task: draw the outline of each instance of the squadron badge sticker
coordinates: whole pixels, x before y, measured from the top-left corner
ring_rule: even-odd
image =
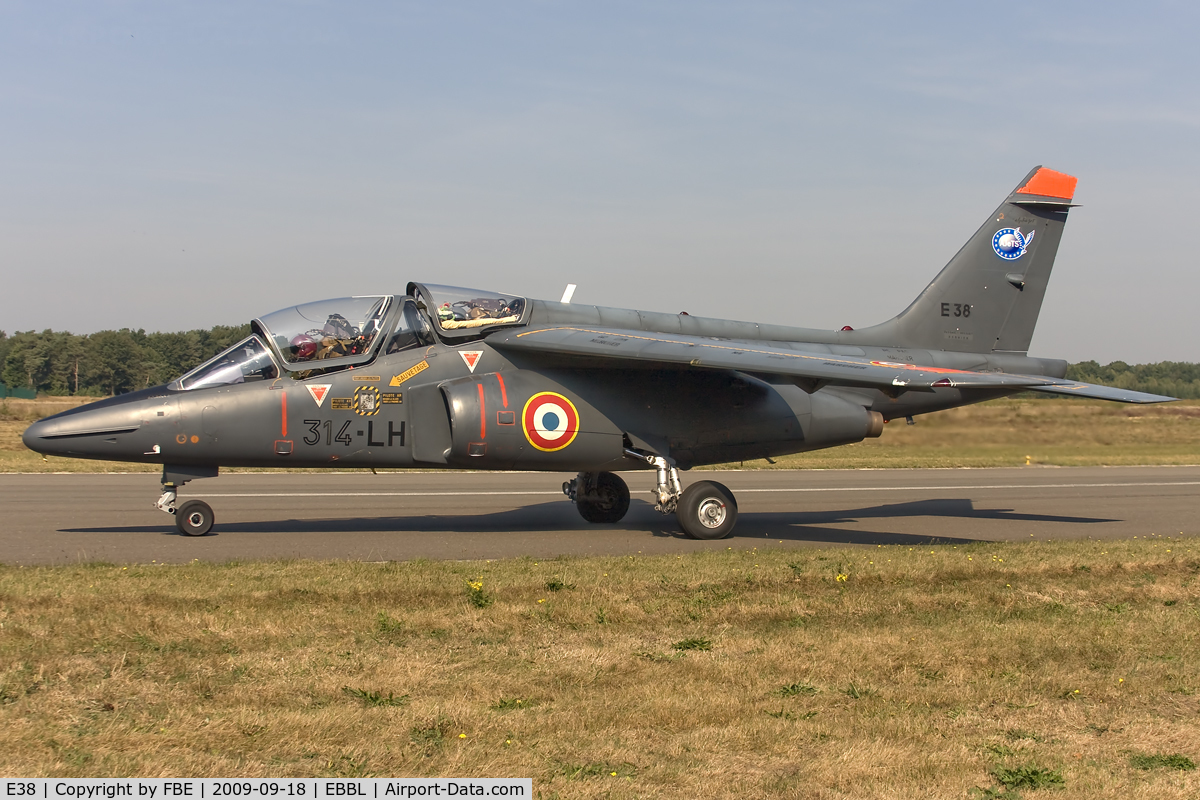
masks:
[[[541,392],[533,396],[525,405],[522,414],[522,427],[526,438],[533,447],[544,452],[553,452],[564,449],[575,439],[579,428],[579,416],[576,408],[568,399],[559,394],[551,392]]]
[[[1022,233],[1019,228],[1003,228],[996,232],[992,239],[992,245],[996,254],[1003,259],[1011,261],[1021,258],[1032,241],[1036,231],[1032,231],[1027,235]]]
[[[380,405],[380,391],[373,386],[360,386],[355,388],[354,395],[354,410],[361,416],[371,416],[378,413]]]

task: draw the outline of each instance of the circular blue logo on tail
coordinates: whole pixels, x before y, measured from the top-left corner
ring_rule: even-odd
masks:
[[[992,239],[992,246],[996,254],[1004,260],[1016,260],[1023,256],[1034,237],[1035,232],[1031,232],[1027,235],[1023,234],[1019,228],[1003,228],[996,232]]]

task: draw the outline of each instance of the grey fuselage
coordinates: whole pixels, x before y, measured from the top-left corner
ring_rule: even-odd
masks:
[[[777,456],[855,442],[871,434],[867,409],[891,420],[976,402],[1012,392],[951,388],[894,394],[874,389],[828,386],[811,392],[780,376],[726,370],[667,368],[628,363],[528,357],[490,347],[485,335],[459,343],[442,339],[335,372],[298,379],[285,372],[275,379],[188,390],[161,386],[87,405],[37,422],[24,433],[25,445],[44,454],[189,467],[399,467],[594,471],[645,468],[624,454],[629,447],[670,456],[680,468]],[[887,330],[831,331],[531,300],[522,323],[525,327],[581,325],[771,344],[780,348],[962,370],[1063,376],[1067,363],[1008,353],[983,354],[897,347],[877,338]],[[531,397],[549,392],[567,398],[577,408],[579,429],[569,448],[537,448],[521,423]],[[362,394],[376,398],[370,403],[357,402]],[[460,354],[480,351],[472,360]],[[314,394],[310,386],[329,387]]]

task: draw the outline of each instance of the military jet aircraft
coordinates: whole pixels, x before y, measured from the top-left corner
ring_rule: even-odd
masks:
[[[737,501],[724,485],[707,479],[682,488],[679,471],[708,464],[766,458],[846,444],[881,435],[885,422],[1027,391],[1140,403],[1163,402],[1172,398],[1064,380],[1067,362],[1026,355],[1076,186],[1076,178],[1038,166],[1028,174],[907,309],[876,327],[830,331],[528,299],[518,295],[409,282],[404,293],[327,300],[291,307],[253,320],[251,336],[173,382],[83,406],[36,422],[24,434],[24,444],[42,454],[162,464],[162,494],[156,505],[187,535],[205,535],[213,525],[213,509],[198,499],[179,502],[178,490],[190,480],[216,476],[220,466],[341,468],[398,467],[576,472],[563,488],[587,522],[616,523],[626,514],[631,496],[617,470],[653,470],[656,510],[674,515],[689,537],[718,540],[735,530]]]

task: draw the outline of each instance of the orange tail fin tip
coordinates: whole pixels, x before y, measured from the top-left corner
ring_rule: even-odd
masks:
[[[1042,167],[1038,169],[1031,179],[1016,192],[1019,193],[1060,198],[1069,200],[1073,198],[1073,194],[1078,180],[1073,176]]]

